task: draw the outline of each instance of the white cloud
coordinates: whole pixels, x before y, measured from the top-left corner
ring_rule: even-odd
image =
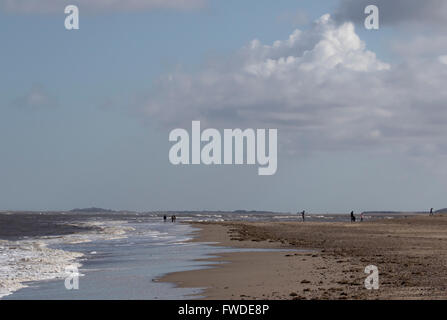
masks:
[[[49,94],[43,86],[36,84],[27,92],[23,95],[15,99],[12,103],[13,107],[25,108],[29,108],[33,109],[40,108],[55,107],[58,103],[56,98]]]
[[[335,24],[328,14],[313,23],[311,30],[293,32],[288,39],[277,41],[270,46],[254,40],[236,54],[230,62],[222,62],[194,74],[178,73],[167,75],[161,79],[143,104],[143,112],[149,118],[171,127],[190,124],[191,120],[200,120],[207,125],[217,127],[233,127],[279,128],[279,143],[283,143],[292,152],[339,150],[363,148],[373,151],[399,151],[414,155],[447,155],[447,127],[444,122],[447,117],[447,93],[444,82],[447,76],[447,66],[440,65],[438,58],[417,60],[392,66],[379,60],[373,52],[367,50],[364,43],[357,35],[352,23]]]
[[[439,62],[440,62],[447,65],[447,55],[442,55],[438,57]]]
[[[157,9],[193,9],[203,7],[206,3],[207,0],[0,0],[0,8],[6,12],[21,13],[62,13],[66,5],[77,5],[82,13],[85,9],[88,12],[127,11],[137,11]]]
[[[434,34],[432,32],[428,34],[420,34],[403,37],[398,39],[394,40],[391,46],[392,51],[400,57],[421,59],[422,58],[432,58],[437,56],[441,53],[447,53],[447,37],[443,34]]]

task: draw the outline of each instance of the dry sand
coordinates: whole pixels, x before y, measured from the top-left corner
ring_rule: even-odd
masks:
[[[194,241],[207,242],[219,242],[219,245],[244,248],[308,249],[313,251],[296,253],[291,251],[227,253],[209,260],[219,262],[228,262],[209,269],[175,273],[162,277],[161,281],[173,282],[182,287],[196,287],[205,288],[205,299],[447,299],[447,216],[412,216],[404,218],[353,223],[295,222],[273,222],[251,223],[247,222],[195,223],[200,229],[198,236]],[[367,290],[363,284],[367,275],[363,272],[367,265],[376,265],[379,270],[379,282],[380,286],[378,290]]]

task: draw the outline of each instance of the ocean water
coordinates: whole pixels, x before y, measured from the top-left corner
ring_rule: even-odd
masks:
[[[66,252],[75,252],[84,254],[79,260],[80,265],[79,290],[66,290],[63,272],[56,279],[41,281],[34,281],[25,283],[26,287],[22,288],[2,298],[6,299],[62,299],[66,300],[75,299],[183,299],[200,297],[201,289],[193,288],[177,288],[174,284],[156,281],[164,274],[180,271],[208,268],[208,263],[203,261],[195,261],[200,258],[208,258],[221,252],[250,251],[264,251],[257,249],[239,249],[218,247],[205,243],[189,242],[195,229],[187,224],[164,222],[159,217],[128,222],[125,225],[128,230],[124,236],[110,239],[94,239],[90,241],[82,241],[74,243],[56,242],[49,244],[49,248]],[[89,237],[84,236],[84,240]]]

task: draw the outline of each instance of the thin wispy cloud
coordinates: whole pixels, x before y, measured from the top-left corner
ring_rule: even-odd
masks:
[[[207,0],[0,0],[0,6],[1,10],[6,12],[23,14],[40,13],[62,13],[66,5],[75,5],[79,6],[80,10],[84,10],[88,12],[118,12],[141,11],[146,11],[156,9],[171,9],[175,10],[196,9],[205,6]]]
[[[334,16],[337,21],[351,21],[362,25],[365,17],[364,12],[365,7],[372,4],[376,5],[380,11],[381,24],[388,25],[410,24],[425,25],[443,25],[447,24],[447,1],[441,0],[377,0],[372,2],[369,0],[341,0],[340,4],[336,11]]]
[[[58,103],[57,99],[46,90],[42,85],[36,84],[28,91],[22,95],[13,100],[11,104],[14,107],[26,109],[51,108],[57,107]]]

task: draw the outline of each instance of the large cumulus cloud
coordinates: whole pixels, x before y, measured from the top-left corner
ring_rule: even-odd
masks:
[[[412,60],[398,65],[391,65],[379,60],[373,52],[367,50],[364,43],[358,36],[352,23],[337,24],[326,14],[315,22],[309,31],[293,31],[288,39],[266,45],[255,39],[228,61],[215,64],[194,74],[180,72],[163,76],[143,104],[142,110],[147,117],[170,127],[190,125],[190,121],[199,119],[207,126],[234,128],[238,126],[242,127],[279,128],[279,141],[291,151],[348,150],[363,148],[374,151],[400,151],[415,155],[445,155],[447,151],[447,127],[445,123],[447,116],[447,93],[444,82],[447,76],[447,59],[441,55],[433,59]]]
[[[445,56],[430,60],[413,61],[393,66],[379,60],[373,52],[367,50],[364,43],[357,35],[352,23],[335,24],[328,14],[314,23],[309,31],[294,31],[288,39],[265,45],[255,39],[229,61],[205,69],[195,74],[177,73],[164,76],[144,102],[142,110],[148,118],[171,127],[188,124],[191,120],[199,119],[207,125],[219,127],[268,127],[280,129],[280,143],[287,144],[290,150],[332,150],[366,148],[377,151],[398,149],[416,155],[429,153],[444,154],[446,150],[447,93],[444,87],[447,71]]]

